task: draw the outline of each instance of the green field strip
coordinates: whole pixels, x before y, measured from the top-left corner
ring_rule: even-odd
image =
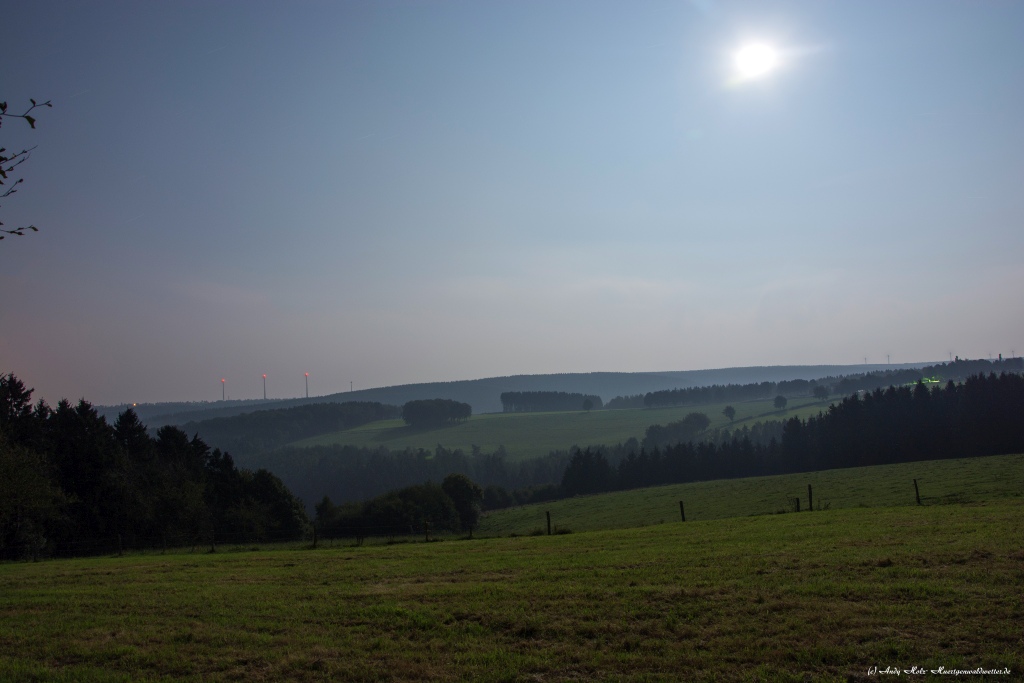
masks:
[[[612,445],[625,442],[632,437],[641,441],[648,426],[680,420],[691,412],[704,412],[711,421],[711,428],[729,426],[739,427],[759,421],[809,417],[827,409],[828,403],[811,399],[792,399],[786,411],[775,411],[771,400],[733,403],[737,416],[731,424],[721,411],[727,404],[646,409],[601,410],[585,412],[495,413],[474,416],[464,423],[439,429],[413,430],[399,420],[379,421],[348,430],[321,435],[293,442],[290,447],[345,445],[368,447],[383,446],[393,450],[409,448],[432,450],[439,444],[449,449],[461,449],[469,453],[474,445],[489,453],[504,445],[511,461],[546,455],[553,450],[567,450],[573,446]]]
[[[800,497],[802,511],[807,509],[807,485],[812,485],[815,507],[841,508],[916,505],[913,479],[917,479],[923,505],[932,505],[953,502],[974,502],[1024,496],[1024,455],[1001,456],[940,460],[793,474],[687,483],[577,497],[485,513],[477,533],[494,535],[525,534],[546,528],[546,512],[550,511],[554,526],[575,531],[637,527],[682,521],[678,502],[683,500],[687,521],[717,519],[795,511],[795,498]]]

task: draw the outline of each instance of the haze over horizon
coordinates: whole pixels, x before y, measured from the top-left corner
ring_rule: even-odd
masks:
[[[743,366],[901,363],[1024,353],[1024,191],[1024,40],[1024,3],[892,2],[692,2],[95,3],[43,2],[10,4],[2,11],[8,36],[1,99],[19,113],[31,99],[52,101],[32,131],[21,120],[3,120],[0,147],[39,146],[15,176],[26,180],[0,210],[5,229],[34,223],[41,232],[0,241],[0,371],[13,372],[47,402],[83,397],[94,403],[219,400],[224,376],[229,398],[261,398],[264,372],[271,397],[301,396],[306,371],[312,396],[389,385],[523,374],[680,370]]]

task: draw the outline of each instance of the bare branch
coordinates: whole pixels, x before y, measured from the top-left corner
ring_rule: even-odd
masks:
[[[30,152],[36,148],[34,147],[27,150],[24,150],[10,157],[3,156],[3,149],[0,149],[0,178],[4,179],[8,178],[6,174],[25,161],[30,157]],[[5,167],[5,165],[12,161],[15,162]],[[0,179],[0,185],[3,185],[3,181]]]
[[[0,186],[4,185],[4,181],[8,179],[8,174],[21,164],[28,160],[35,147],[23,150],[14,154],[8,155],[6,148],[0,147]],[[42,107],[52,108],[51,101],[38,103],[33,99],[29,99],[31,105],[21,114],[9,114],[7,102],[0,102],[0,126],[5,118],[19,118],[25,120],[31,128],[35,129],[36,119],[30,114],[36,109]],[[24,236],[27,231],[38,232],[38,228],[32,225],[10,229],[0,228],[0,241],[10,235],[19,236]],[[0,195],[0,199],[8,197],[15,193],[18,185],[24,182],[24,178],[18,178]],[[4,225],[0,221],[0,226]]]
[[[11,230],[4,229],[0,229],[0,233],[4,233],[12,235],[24,236],[24,231],[29,230],[34,232],[38,232],[38,228],[32,225],[28,225],[30,226],[21,227]],[[7,236],[4,234],[0,234],[0,240],[2,240]]]
[[[6,102],[0,102],[0,125],[2,125],[2,118],[19,118],[23,119],[29,124],[31,128],[35,129],[35,118],[29,115],[33,110],[39,107],[52,107],[51,101],[47,101],[43,103],[36,103],[35,99],[30,99],[31,105],[23,114],[11,114],[7,113],[7,106]]]

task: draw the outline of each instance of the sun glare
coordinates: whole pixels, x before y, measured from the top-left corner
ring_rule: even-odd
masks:
[[[740,77],[744,79],[758,78],[767,74],[775,69],[779,63],[779,52],[770,45],[760,43],[746,45],[737,52],[734,57],[734,63]]]

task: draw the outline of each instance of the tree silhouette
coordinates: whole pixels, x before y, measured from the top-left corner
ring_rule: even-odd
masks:
[[[15,153],[9,153],[6,148],[0,146],[0,186],[6,185],[7,189],[0,195],[0,199],[4,199],[17,192],[17,186],[23,182],[24,178],[19,178],[12,183],[7,184],[10,180],[9,175],[16,167],[27,161],[35,147],[28,148]],[[30,99],[31,105],[26,111],[21,114],[8,113],[8,106],[6,102],[0,102],[0,127],[2,125],[4,118],[20,118],[27,122],[31,128],[35,129],[36,118],[31,115],[32,111],[39,107],[52,107],[51,102],[37,103],[34,99]],[[8,235],[24,236],[26,230],[39,231],[33,224],[12,229],[0,228],[0,241]],[[0,226],[3,226],[2,220]]]
[[[785,408],[788,402],[788,400],[785,396],[779,395],[774,398],[774,407],[778,410],[786,409]]]
[[[736,413],[735,409],[732,405],[728,405],[722,410],[723,415],[727,417],[731,421],[733,421]]]
[[[163,426],[153,439],[131,408],[120,414],[112,427],[84,398],[75,405],[62,399],[52,411],[42,400],[31,409],[31,391],[12,374],[0,376],[0,560],[48,554],[56,555],[104,552],[165,542],[192,543],[201,538],[213,542],[227,538],[246,541],[295,540],[305,534],[306,516],[304,508],[277,476],[265,470],[238,470],[229,454],[209,447],[197,436],[191,438],[176,426]]]
[[[589,399],[591,407],[583,410],[600,409],[604,406],[602,400],[598,395],[585,395],[581,393],[571,393],[551,391],[502,392],[500,398],[505,412],[575,411]]]
[[[472,414],[472,407],[468,404],[448,399],[428,399],[407,401],[402,408],[402,419],[413,428],[434,428],[459,423],[469,419]]]
[[[643,444],[646,448],[651,449],[677,443],[685,443],[696,439],[698,435],[705,431],[710,424],[710,420],[704,413],[692,412],[681,420],[661,425],[651,425],[646,430]]]
[[[452,473],[445,478],[441,485],[442,490],[452,499],[463,529],[469,530],[470,536],[479,519],[483,497],[483,492],[480,486],[471,480],[464,474]]]

